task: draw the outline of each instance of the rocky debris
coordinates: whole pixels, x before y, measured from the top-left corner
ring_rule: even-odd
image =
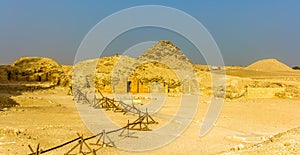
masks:
[[[291,143],[289,142],[284,142],[284,146],[286,147],[291,145]]]
[[[286,85],[285,88],[285,90],[277,93],[276,92],[275,96],[281,98],[295,98],[300,97],[300,88],[292,85]]]
[[[134,69],[136,68],[137,64],[137,60],[127,56],[116,56],[114,65],[112,69],[110,78],[111,84],[111,88],[113,88],[117,86],[118,85],[127,84],[127,81],[131,78],[134,73]]]
[[[244,147],[242,148],[238,147],[238,145],[234,148],[230,149],[230,151],[219,153],[222,154],[227,154],[225,155],[234,154],[300,154],[300,128],[296,128],[273,136],[269,136],[271,137],[265,141],[261,143],[255,144],[249,147]]]
[[[292,71],[294,70],[283,63],[278,61],[279,60],[273,59],[264,59],[266,60],[261,60],[254,63],[245,68],[245,69],[249,70],[264,71],[269,72],[284,71],[282,72],[287,71]]]
[[[247,91],[247,85],[251,80],[251,79],[235,77],[227,76],[226,79],[226,98],[233,99],[239,98],[245,96]]]
[[[217,86],[213,87],[213,83],[214,83],[211,78],[214,73],[199,71],[198,70],[197,75],[199,83],[200,91],[202,94],[211,95],[213,92],[215,97],[230,99],[237,99],[243,97],[245,97],[247,92],[247,89],[248,85],[254,80],[247,78],[243,78],[232,76],[225,76],[224,82],[224,86]]]
[[[3,128],[5,129],[0,129],[0,135],[3,136],[10,135],[15,136],[22,135],[20,134],[25,135],[26,135],[26,129],[22,129],[8,128]]]
[[[91,86],[95,86],[96,89],[106,92],[111,92],[112,82],[113,81],[119,81],[121,77],[128,73],[123,69],[122,71],[122,68],[123,67],[126,68],[130,62],[134,61],[134,59],[126,56],[114,56],[110,57],[106,57],[88,60],[77,63],[74,67],[73,80],[74,78],[74,85],[77,87],[84,88],[89,85]],[[121,67],[117,67],[119,66],[123,66]]]
[[[234,149],[237,150],[241,150],[245,148],[246,147],[242,144],[239,144],[235,146]]]
[[[248,85],[249,87],[254,88],[280,88],[285,87],[285,85],[281,83],[276,82],[264,81],[258,81],[255,80],[251,81]]]
[[[73,73],[72,75],[73,81],[72,83],[73,87],[81,87],[86,86],[89,82],[89,84],[93,84],[94,82],[93,76],[94,76],[96,70],[96,66],[99,60],[99,58],[95,59],[93,59],[80,62],[76,63],[73,68]]]
[[[231,100],[246,97],[257,97],[261,96],[267,98],[273,98],[277,97],[282,98],[296,98],[300,97],[300,89],[298,86],[285,84],[280,82],[273,82],[262,80],[256,80],[248,78],[244,78],[232,76],[226,76],[226,80],[225,83],[226,88],[219,86],[221,87],[212,87],[213,82],[211,80],[208,72],[206,73],[200,73],[198,74],[199,80],[200,91],[207,95],[211,95],[213,92],[215,97],[224,97]],[[258,95],[260,96],[255,96],[254,92],[257,93],[262,93]],[[207,73],[206,77],[203,76]]]
[[[60,77],[56,79],[58,80],[59,78],[59,83],[56,83],[56,85],[63,86],[70,86],[72,83],[73,67],[74,66],[62,65],[61,64],[61,68],[63,72],[58,76]]]
[[[146,63],[139,66],[134,70],[134,76],[141,80],[141,82],[146,83],[144,84],[149,85],[154,82],[158,81],[158,82],[167,84],[169,87],[175,89],[176,87],[180,87],[180,82],[177,76],[171,69],[164,65],[160,63],[156,62],[148,62],[150,63]]]

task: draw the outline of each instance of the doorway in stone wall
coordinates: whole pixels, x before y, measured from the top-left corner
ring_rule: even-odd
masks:
[[[42,80],[41,76],[39,74],[38,78],[38,82],[41,82]]]
[[[131,84],[132,82],[131,81],[127,81],[127,93],[130,93]]]

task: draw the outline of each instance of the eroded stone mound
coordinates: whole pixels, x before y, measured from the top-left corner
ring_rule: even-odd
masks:
[[[124,74],[123,70],[119,70],[116,66],[116,64],[118,64],[117,66],[121,66],[125,67],[127,63],[121,63],[124,62],[128,62],[127,64],[133,61],[135,59],[125,56],[110,56],[112,57],[107,57],[97,58],[76,63],[74,67],[74,74],[73,74],[75,86],[80,88],[90,86],[95,86],[96,89],[106,92],[112,92],[111,87],[112,89],[111,83],[113,79],[112,74],[112,72]]]
[[[23,57],[15,61],[12,65],[12,67],[17,68],[24,69],[22,70],[30,69],[39,70],[43,70],[47,69],[47,70],[51,69],[55,69],[61,66],[55,61],[49,58],[37,57]]]
[[[64,71],[64,69],[69,67],[63,67],[60,65],[55,61],[49,58],[35,57],[22,57],[14,62],[11,66],[11,70],[8,73],[8,80],[18,81],[39,82],[51,82],[56,85],[66,85],[70,82],[70,78]]]
[[[293,71],[293,69],[292,69],[283,63],[275,59],[264,59],[266,60],[261,60],[254,63],[245,68],[245,69],[249,70],[264,71],[268,72],[285,71]]]

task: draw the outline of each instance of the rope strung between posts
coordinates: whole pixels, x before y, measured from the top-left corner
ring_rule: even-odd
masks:
[[[133,105],[129,105],[125,103],[122,101],[115,100],[104,96],[101,92],[101,91],[99,92],[101,96],[102,97],[98,99],[95,95],[94,97],[94,101],[90,101],[87,96],[87,95],[78,89],[74,92],[74,100],[75,98],[78,102],[83,101],[83,103],[86,103],[91,105],[92,107],[97,108],[103,108],[107,110],[112,109],[116,112],[124,112],[125,115],[128,112],[141,115],[145,114],[146,113],[137,108]]]
[[[79,137],[74,139],[59,145],[54,147],[50,148],[49,149],[36,152],[33,152],[28,155],[33,155],[46,153],[63,147],[67,145],[77,141],[77,140],[81,140],[81,137]],[[128,123],[126,126],[110,131],[104,133],[108,134],[109,134],[117,132],[122,130],[125,129],[129,128],[131,126],[137,125],[141,123],[142,122],[137,122],[129,123],[129,120]],[[83,139],[83,141],[87,141],[94,138],[98,137],[103,134],[103,132],[101,132],[99,133],[94,135]],[[30,144],[29,147],[31,148]]]
[[[120,135],[123,133],[124,129],[133,130],[142,130],[140,131],[150,130],[146,124],[152,124],[154,123],[152,119],[151,120],[150,122],[143,122],[143,120],[149,115],[145,114],[147,115],[140,116],[137,120],[132,123],[129,123],[129,120],[126,126],[110,131],[106,132],[106,134],[109,134],[117,132],[123,130],[121,134]],[[45,150],[38,151],[38,153],[33,151],[32,152],[30,155],[33,155],[45,153],[53,150],[58,149],[76,141],[82,139],[82,137],[79,137],[69,141],[62,144],[49,149]],[[99,133],[94,135],[83,139],[82,141],[86,141],[97,137],[103,134],[103,132],[101,132]],[[140,125],[140,129],[133,128],[137,125]],[[142,123],[145,127],[143,128],[141,127]],[[131,136],[127,136],[125,137],[129,137]],[[30,145],[29,147],[31,148]],[[155,123],[157,123],[156,121]],[[136,136],[135,138],[137,138]]]
[[[129,119],[126,126],[116,129],[111,131],[105,132],[105,130],[99,133],[89,137],[85,138],[82,137],[84,136],[79,136],[79,137],[66,142],[57,146],[50,148],[46,150],[39,150],[39,144],[35,153],[30,145],[28,145],[32,153],[28,154],[31,155],[37,155],[49,152],[63,147],[69,144],[73,143],[77,141],[81,143],[80,147],[80,151],[82,149],[82,143],[85,143],[85,145],[88,145],[84,142],[89,140],[103,135],[104,134],[108,135],[109,134],[117,132],[123,130],[119,136],[122,136],[124,130],[142,130],[140,131],[150,130],[146,124],[152,124],[157,123],[148,113],[146,109],[146,112],[143,112],[138,109],[133,105],[131,106],[121,101],[116,101],[112,99],[106,97],[100,92],[102,98],[101,99],[104,99],[113,103],[115,107],[122,109],[123,113],[130,112],[135,114],[139,114],[139,118],[132,123],[129,123]],[[74,92],[74,99],[78,98],[77,99],[78,101],[83,100],[84,103],[92,103],[88,100],[87,96],[78,89]],[[137,125],[139,125],[139,129],[133,128]],[[69,152],[79,145],[78,143],[76,146],[72,148]],[[97,99],[94,95],[94,101],[96,98],[97,102],[99,99]],[[114,104],[115,102],[120,103],[117,105]],[[146,127],[142,128],[142,126],[143,125]],[[127,136],[125,137],[129,137],[131,136]],[[147,120],[150,119],[150,121]],[[146,120],[146,122],[143,121]],[[138,137],[133,137],[136,138]]]

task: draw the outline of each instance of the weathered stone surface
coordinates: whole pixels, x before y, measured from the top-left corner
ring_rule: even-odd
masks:
[[[71,77],[70,70],[71,72],[71,67],[67,66],[62,66],[60,65],[55,61],[49,58],[35,57],[22,57],[14,62],[8,70],[6,70],[7,74],[6,75],[7,79],[13,81],[34,82],[49,82],[55,85],[60,85],[64,86],[68,85],[71,81]]]

